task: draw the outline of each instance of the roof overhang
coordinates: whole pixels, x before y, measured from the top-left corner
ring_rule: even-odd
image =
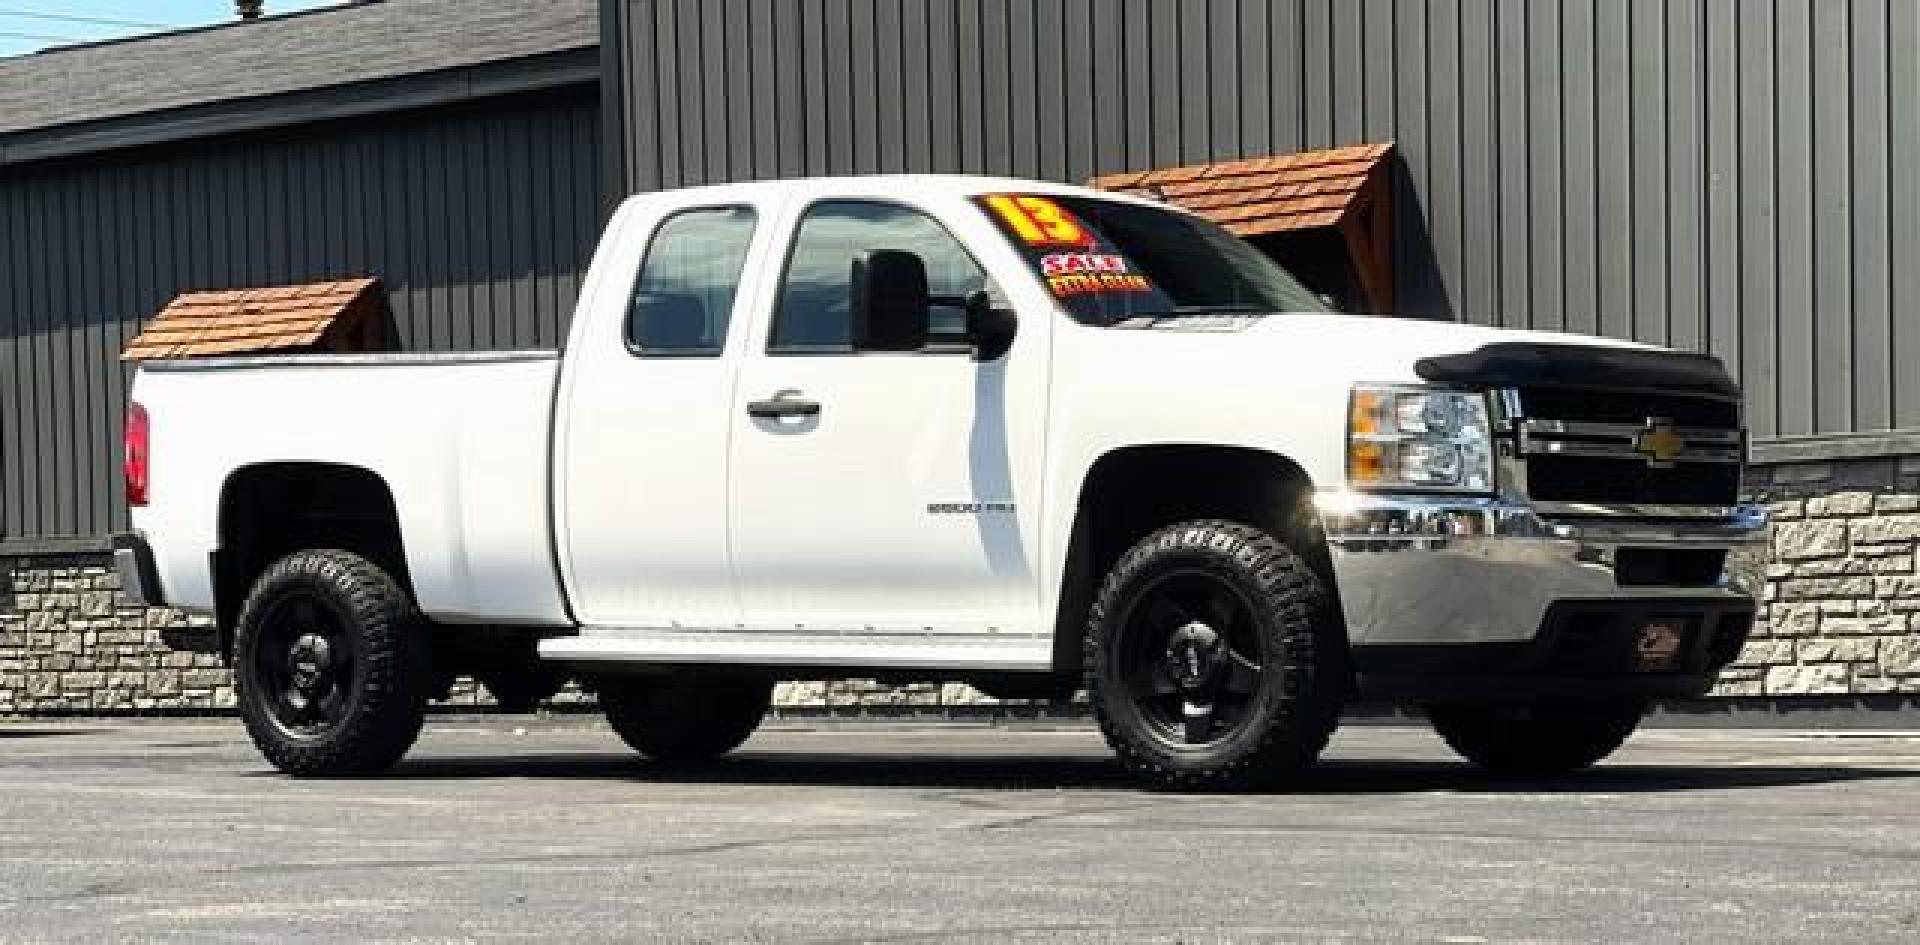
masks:
[[[1217,223],[1238,236],[1260,242],[1260,238],[1324,230],[1337,232],[1344,241],[1355,273],[1374,312],[1389,312],[1394,301],[1390,253],[1391,231],[1389,162],[1394,148],[1390,142],[1356,146],[1098,176],[1089,182],[1092,187],[1153,198],[1188,210]]]
[[[133,361],[313,350],[370,350],[376,348],[386,306],[378,279],[355,278],[337,281],[287,286],[182,293],[159,312],[123,350],[122,360]]]
[[[597,86],[601,72],[598,46],[351,84],[222,101],[66,125],[0,134],[0,168],[111,151],[335,120],[359,118],[573,86]]]

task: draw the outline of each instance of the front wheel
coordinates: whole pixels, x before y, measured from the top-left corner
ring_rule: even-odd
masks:
[[[1589,767],[1616,751],[1634,733],[1646,710],[1645,702],[1623,702],[1432,706],[1427,713],[1437,733],[1460,755],[1489,772],[1510,776],[1547,776],[1565,774]]]
[[[1314,763],[1335,728],[1346,689],[1344,643],[1337,631],[1326,588],[1299,553],[1259,529],[1233,522],[1204,520],[1175,524],[1152,533],[1123,555],[1104,582],[1090,614],[1085,657],[1091,702],[1106,738],[1123,764],[1136,775],[1175,789],[1232,789],[1261,785]]]
[[[335,550],[296,552],[272,565],[257,580],[242,609],[233,644],[237,701],[249,735],[262,755],[279,770],[299,777],[364,774],[387,769],[401,758],[419,735],[425,712],[427,672],[422,631],[409,596],[387,573],[357,554]]]
[[[772,681],[688,677],[679,679],[601,679],[597,697],[609,723],[625,743],[641,754],[659,761],[678,762],[707,760],[725,754],[746,741],[759,726],[772,701]]]

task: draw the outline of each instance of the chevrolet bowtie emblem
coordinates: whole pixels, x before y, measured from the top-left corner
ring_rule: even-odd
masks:
[[[1671,467],[1685,449],[1686,441],[1676,430],[1671,421],[1658,418],[1650,418],[1645,428],[1636,435],[1633,446],[1634,451],[1645,458],[1650,467]]]

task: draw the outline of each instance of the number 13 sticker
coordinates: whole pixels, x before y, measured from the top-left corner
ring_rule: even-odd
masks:
[[[1084,247],[1092,245],[1093,240],[1065,209],[1052,200],[1044,197],[995,195],[985,198],[988,204],[1020,239],[1029,245],[1039,247]]]

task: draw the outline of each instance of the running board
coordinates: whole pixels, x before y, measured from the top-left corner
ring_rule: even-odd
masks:
[[[680,630],[645,628],[583,627],[579,636],[544,639],[538,644],[541,658],[564,663],[705,664],[890,669],[940,669],[1027,672],[1044,672],[1052,669],[1052,640],[1043,637],[1004,635],[962,635],[808,634],[777,632]]]

